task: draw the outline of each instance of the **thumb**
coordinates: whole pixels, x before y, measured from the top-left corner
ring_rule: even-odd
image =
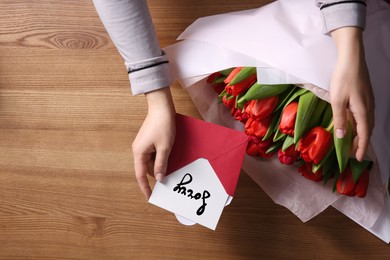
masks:
[[[332,106],[333,117],[334,123],[334,133],[337,138],[344,138],[346,131],[348,123],[347,116],[347,103],[341,102],[332,102],[331,106]]]
[[[157,181],[162,181],[166,174],[167,167],[168,161],[169,156],[171,149],[167,147],[156,147],[156,155],[154,165],[154,174]]]

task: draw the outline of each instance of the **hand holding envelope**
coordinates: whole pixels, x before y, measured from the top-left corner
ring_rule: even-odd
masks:
[[[233,196],[235,191],[246,149],[248,137],[242,132],[211,123],[206,122],[178,114],[176,117],[176,137],[174,145],[169,158],[167,173],[171,173],[179,169],[200,158],[204,158],[208,160],[213,168],[226,191],[228,195]]]
[[[248,137],[242,132],[178,114],[176,117],[176,139],[170,155],[168,164],[167,175],[163,181],[156,184],[149,202],[173,212],[181,216],[210,228],[215,229],[223,208],[229,199],[229,197],[233,197],[238,180],[247,145]]]

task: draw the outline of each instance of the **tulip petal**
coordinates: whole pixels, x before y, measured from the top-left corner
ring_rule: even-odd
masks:
[[[341,173],[337,180],[336,188],[339,193],[342,194],[349,196],[355,196],[356,183],[354,181],[352,176],[351,169],[350,167],[347,167],[345,171]]]
[[[357,196],[360,198],[362,198],[366,196],[369,183],[369,172],[366,168],[366,170],[364,170],[358,181],[356,185],[355,192],[356,196]]]
[[[278,126],[279,131],[285,134],[287,134],[293,136],[295,127],[297,111],[298,107],[298,102],[292,102],[285,106],[281,114]]]
[[[235,96],[236,96],[240,95],[244,93],[250,88],[251,88],[254,83],[256,83],[257,79],[257,78],[256,74],[253,74],[243,80],[235,84],[227,84],[225,88],[227,92]]]
[[[317,127],[310,129],[300,140],[298,144],[297,150],[301,153],[301,157],[304,161],[308,162],[312,162],[318,164],[321,162],[328,152],[332,145],[332,134],[324,128],[317,126]]]

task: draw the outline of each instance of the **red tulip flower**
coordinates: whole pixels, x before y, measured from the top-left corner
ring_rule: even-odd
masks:
[[[249,114],[249,116],[254,118],[257,119],[263,119],[271,115],[276,107],[278,102],[278,96],[274,96],[266,98],[249,101],[245,106],[245,112]]]
[[[250,136],[249,139],[247,149],[247,154],[251,156],[258,156],[259,154],[259,144],[261,141],[261,139],[255,136]]]
[[[214,90],[217,94],[221,94],[225,88],[226,86],[226,84],[222,82],[220,83],[218,83],[212,84],[212,86]]]
[[[360,177],[355,184],[352,174],[352,171],[350,167],[347,167],[346,169],[339,177],[336,184],[336,188],[339,193],[342,194],[349,196],[355,196],[355,195],[361,198],[365,197],[366,196],[369,180],[369,173],[368,169],[365,169]]]
[[[231,114],[235,120],[239,121],[245,124],[247,121],[249,117],[250,116],[246,113],[241,111],[243,110],[236,108],[233,107],[231,110]]]
[[[286,106],[282,113],[280,122],[279,127],[280,132],[292,136],[294,135],[294,131],[296,118],[298,107],[298,102],[292,102]]]
[[[266,151],[271,147],[273,143],[272,138],[269,138],[263,142],[261,138],[254,136],[250,136],[247,148],[247,154],[251,156],[260,156],[263,158],[267,159],[271,158],[274,154],[274,152],[272,153],[268,153],[267,155]]]
[[[313,162],[318,165],[328,152],[331,147],[333,139],[331,133],[322,127],[318,126],[313,128],[302,137],[298,145],[298,149],[297,149],[300,153],[300,155],[305,162]]]
[[[355,193],[358,197],[362,198],[366,196],[369,182],[369,171],[367,168],[362,174],[358,180],[355,187]]]
[[[224,81],[224,83],[229,84],[234,78],[243,68],[244,67],[237,67],[235,68],[234,68],[226,78]],[[218,73],[217,71],[216,73]]]
[[[304,164],[298,168],[298,173],[299,171],[302,175],[304,177],[313,181],[320,182],[323,178],[322,172],[322,168],[317,171],[314,173],[312,170],[312,163],[306,163]]]
[[[234,96],[237,96],[241,94],[251,87],[257,80],[257,77],[256,73],[250,75],[246,78],[242,80],[235,84],[231,84],[232,81],[235,77],[243,68],[244,67],[237,67],[232,71],[224,81],[227,84],[225,88],[226,92]]]
[[[232,95],[237,96],[243,93],[248,89],[257,81],[257,77],[256,74],[252,74],[252,75],[240,82],[236,84],[232,85],[227,85],[225,88],[226,92],[227,92]]]
[[[216,79],[222,76],[224,76],[219,72],[215,72],[211,74],[210,74],[207,79],[207,83],[209,84],[213,84]]]
[[[223,74],[219,72],[215,72],[210,75],[209,76],[207,79],[207,83],[212,85],[213,88],[216,93],[220,94],[225,89],[226,85],[223,81],[220,81],[225,77]]]
[[[249,117],[245,124],[245,132],[246,134],[251,136],[252,135],[256,136],[260,138],[263,138],[266,134],[271,123],[272,119],[272,117],[270,116],[266,118],[261,120],[257,119],[252,119],[254,118]]]
[[[222,101],[226,107],[230,108],[234,108],[235,107],[236,99],[235,97],[229,97],[229,99],[227,95],[225,95],[222,97]]]
[[[295,150],[295,145],[292,145],[289,147],[284,151],[283,152],[281,147],[278,152],[278,156],[279,160],[282,164],[291,165],[296,161],[299,155],[299,152]]]

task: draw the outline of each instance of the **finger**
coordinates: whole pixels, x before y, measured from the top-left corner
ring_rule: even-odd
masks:
[[[348,123],[347,118],[347,103],[340,101],[333,101],[335,102],[331,102],[334,124],[334,132],[337,138],[342,138],[345,136]]]
[[[147,171],[148,175],[149,175],[154,178],[155,177],[154,174],[154,159],[152,159],[148,161],[147,166]]]
[[[355,135],[353,139],[350,151],[350,156],[352,157],[356,157],[356,152],[358,147],[358,143],[359,139],[357,135]]]
[[[356,128],[358,139],[358,141],[356,153],[356,159],[360,161],[362,161],[367,150],[371,134],[371,128],[369,123],[370,119],[368,119],[368,116],[360,115],[359,116],[355,116],[356,124]]]
[[[151,194],[151,190],[147,176],[148,168],[147,161],[144,155],[140,155],[134,154],[134,166],[136,179],[140,188],[142,192],[145,196],[147,200],[148,200]]]
[[[154,171],[155,177],[157,181],[162,181],[165,176],[168,162],[169,154],[171,149],[167,146],[161,146],[156,148],[156,156],[154,166]]]

